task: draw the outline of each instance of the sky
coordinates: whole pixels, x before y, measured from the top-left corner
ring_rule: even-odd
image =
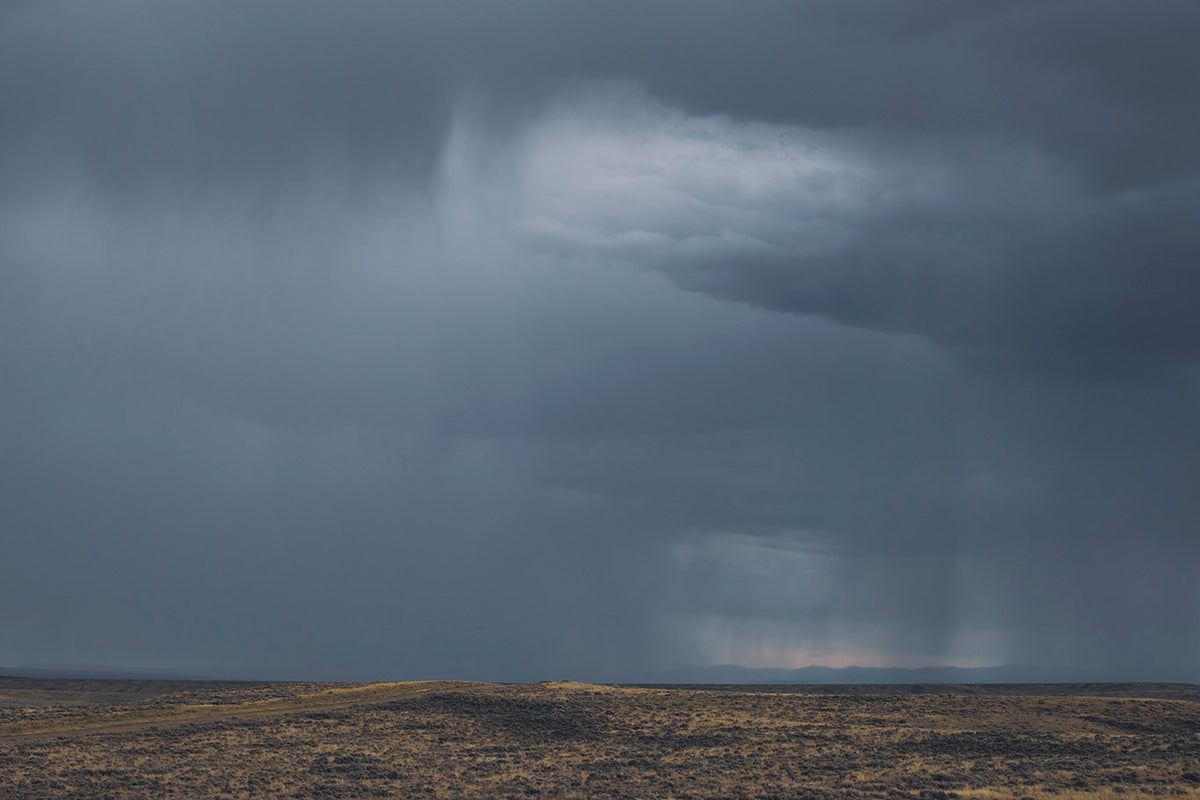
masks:
[[[1191,0],[987,2],[375,2],[7,1],[0,15],[0,665],[100,665],[249,678],[334,679],[616,680],[686,666],[735,663],[755,667],[1038,664],[1139,679],[1200,681],[1200,54],[1200,9]]]

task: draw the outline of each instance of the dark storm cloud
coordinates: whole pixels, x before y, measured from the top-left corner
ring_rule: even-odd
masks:
[[[607,677],[692,661],[1099,664],[1135,677],[1195,676],[1196,453],[1198,156],[1196,14],[1187,4],[1047,3],[647,3],[616,12],[610,4],[16,3],[0,6],[0,507],[6,557],[0,567],[3,662],[99,662],[291,677]]]
[[[77,4],[17,5],[6,12],[7,125],[16,137],[56,134],[95,167],[151,175],[161,169],[273,168],[335,153],[353,160],[431,154],[412,145],[436,146],[451,90],[472,85],[521,106],[540,97],[559,80],[577,78],[631,78],[694,111],[789,123],[935,133],[985,131],[1032,138],[1098,179],[1136,185],[1173,180],[1196,164],[1195,134],[1200,118],[1190,99],[1197,88],[1189,50],[1198,26],[1186,3],[1154,3],[1132,16],[1121,3],[943,3],[914,11],[886,3],[761,3],[748,11],[736,4],[659,3],[639,9],[635,24],[605,9],[549,3],[436,7],[431,4],[354,3],[333,16],[316,3],[187,4],[129,3],[103,10]]]

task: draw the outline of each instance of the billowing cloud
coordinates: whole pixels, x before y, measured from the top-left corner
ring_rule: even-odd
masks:
[[[1194,357],[1200,341],[1190,312],[1199,291],[1187,267],[1199,247],[1195,187],[1189,180],[1135,191],[1095,192],[1069,163],[1031,142],[990,135],[895,136],[864,128],[833,130],[686,114],[625,86],[591,86],[559,99],[529,125],[504,154],[505,174],[496,176],[477,165],[476,180],[458,187],[459,196],[488,203],[532,245],[567,254],[593,254],[663,271],[685,287],[779,311],[821,315],[837,322],[874,330],[921,335],[985,363],[1099,374],[1177,367]],[[455,148],[452,156],[459,171],[470,155]]]

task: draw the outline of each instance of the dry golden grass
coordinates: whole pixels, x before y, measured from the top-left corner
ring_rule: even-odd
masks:
[[[826,695],[615,688],[563,682],[531,685],[428,684],[280,687],[276,698],[264,686],[249,688],[239,703],[235,687],[205,701],[203,687],[117,707],[103,705],[81,715],[77,697],[66,707],[68,717],[43,716],[37,723],[55,732],[0,738],[0,798],[358,798],[667,798],[768,800],[772,798],[926,800],[1200,800],[1200,702],[1075,697],[935,695]],[[102,719],[154,723],[154,729],[118,730],[94,727]]]
[[[166,723],[201,721],[207,718],[269,714],[317,708],[332,708],[367,703],[377,703],[420,692],[448,689],[472,685],[468,682],[444,682],[384,682],[352,686],[340,686],[314,692],[236,702],[181,703],[164,708],[159,707],[125,709],[99,708],[83,716],[76,714],[66,718],[45,717],[0,725],[0,736],[27,735],[67,732],[83,732]]]
[[[1040,788],[1030,788],[1019,796],[1007,791],[989,788],[981,789],[968,789],[957,793],[965,800],[1012,800],[1021,797],[1037,800],[1157,800],[1167,796],[1181,800],[1197,800],[1200,796],[1200,787],[1172,787],[1170,792],[1158,792],[1125,789],[1121,787],[1096,789],[1088,791],[1078,790],[1059,790]]]

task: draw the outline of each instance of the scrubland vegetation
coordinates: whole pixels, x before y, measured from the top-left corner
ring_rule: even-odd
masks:
[[[993,694],[873,693],[870,687],[835,695],[777,691],[623,688],[568,684],[173,684],[93,682],[0,680],[0,798],[565,798],[755,798],[890,798],[894,800],[1138,800],[1149,797],[1200,800],[1200,702],[1184,699]]]

